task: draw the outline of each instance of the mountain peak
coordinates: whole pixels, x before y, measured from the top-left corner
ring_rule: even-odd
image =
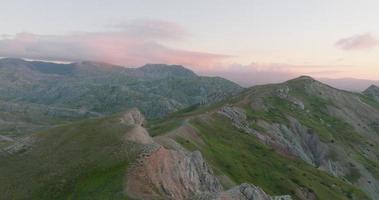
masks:
[[[303,76],[300,76],[296,78],[292,79],[293,80],[310,80],[315,81],[315,79],[310,76],[305,75],[301,75]]]
[[[286,81],[285,83],[294,84],[299,84],[304,85],[305,83],[305,85],[315,82],[319,82],[313,78],[312,77],[303,75],[304,76],[300,76],[296,78]]]
[[[197,75],[192,71],[180,65],[176,65],[158,64],[147,64],[139,68],[142,71],[146,74],[148,75],[152,75],[155,77],[167,77],[171,76],[182,77],[196,77]]]
[[[369,86],[365,91],[370,90],[379,90],[379,86],[373,84]]]
[[[329,85],[319,81],[309,76],[300,76],[300,77],[293,79],[290,80],[285,82],[285,85],[289,86],[290,88],[295,89],[295,88],[304,92],[307,91],[308,93],[311,92],[314,94],[324,93],[327,91],[342,91],[342,90],[335,88]]]
[[[379,101],[379,87],[373,84],[374,85],[372,85],[365,90],[364,90],[363,94],[364,94],[373,98],[378,101]]]

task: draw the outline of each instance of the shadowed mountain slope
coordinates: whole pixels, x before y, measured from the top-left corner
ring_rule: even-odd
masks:
[[[28,132],[53,125],[64,123],[68,120],[73,121],[85,117],[107,115],[125,110],[132,107],[137,107],[149,118],[161,117],[171,112],[196,104],[204,104],[219,101],[242,90],[237,84],[218,77],[202,77],[179,65],[149,64],[139,68],[126,68],[109,64],[86,61],[78,63],[66,64],[61,64],[23,60],[19,59],[6,58],[0,60],[0,102],[9,105],[13,105],[12,109],[0,110],[0,123],[8,128],[0,128],[0,134],[5,135]],[[71,114],[60,113],[56,110],[63,110]],[[11,120],[6,116],[15,113]],[[34,126],[28,129],[28,124],[34,124]],[[44,119],[40,119],[40,115],[44,115]]]

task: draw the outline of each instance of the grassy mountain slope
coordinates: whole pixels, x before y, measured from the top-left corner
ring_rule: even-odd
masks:
[[[252,87],[229,99],[210,105],[195,105],[174,113],[163,119],[149,120],[148,129],[154,140],[166,148],[163,152],[158,151],[151,164],[161,166],[158,162],[160,154],[178,155],[168,151],[178,148],[172,140],[191,151],[199,150],[208,162],[220,181],[225,190],[246,182],[259,186],[270,195],[289,194],[296,199],[376,199],[378,194],[379,166],[378,160],[379,148],[377,123],[379,119],[379,103],[366,95],[338,90],[307,77],[301,77],[284,83]],[[29,137],[27,145],[10,155],[4,152],[0,153],[0,191],[4,199],[94,199],[124,199],[128,198],[124,191],[127,170],[143,150],[143,146],[126,140],[125,137],[132,137],[130,125],[121,121],[119,116],[85,120],[33,134]],[[149,142],[145,137],[138,138],[142,141]],[[166,190],[157,188],[161,192]]]
[[[72,124],[58,127],[34,134],[31,137],[33,141],[29,147],[24,150],[12,155],[0,155],[0,172],[1,176],[0,181],[0,199],[126,199],[123,190],[123,186],[126,170],[129,164],[133,162],[140,149],[138,145],[134,143],[126,142],[124,138],[126,133],[130,128],[130,126],[120,123],[118,117],[109,117],[106,118],[86,120]]]
[[[354,197],[359,198],[364,198],[363,194],[353,187],[333,177],[310,166],[303,162],[290,157],[286,157],[275,152],[273,149],[263,145],[258,141],[250,136],[235,130],[231,124],[228,125],[227,119],[212,116],[212,125],[205,123],[200,119],[193,120],[191,123],[199,132],[207,145],[204,147],[200,147],[204,153],[209,158],[220,173],[229,176],[235,183],[251,182],[261,187],[267,192],[271,194],[289,194],[300,197],[314,196],[320,199],[346,199]],[[219,133],[217,136],[213,133]]]
[[[189,149],[199,149],[211,163],[217,173],[221,176],[226,175],[231,178],[223,183],[229,185],[250,182],[261,187],[266,191],[272,194],[291,194],[300,199],[355,199],[364,199],[366,195],[375,200],[378,194],[378,157],[379,153],[378,144],[378,133],[375,124],[379,119],[379,110],[375,103],[367,100],[367,96],[335,89],[307,77],[302,77],[280,84],[253,87],[234,99],[208,107],[193,107],[181,112],[177,113],[166,119],[150,123],[150,132],[157,137],[174,139]]]
[[[272,195],[288,194],[299,199],[367,199],[366,195],[358,189],[350,184],[343,181],[306,163],[291,156],[286,156],[275,151],[272,147],[262,144],[254,135],[250,135],[235,128],[230,121],[230,120],[217,114],[211,114],[209,115],[191,116],[188,122],[186,118],[180,120],[179,124],[186,124],[172,127],[171,123],[162,122],[152,125],[151,131],[162,129],[172,130],[168,132],[163,132],[159,131],[159,137],[168,137],[173,139],[190,150],[200,150],[213,167],[216,173],[223,182],[224,187],[229,187],[246,182],[252,183],[263,188],[267,192]],[[187,132],[188,129],[193,130]]]
[[[227,191],[222,186],[198,150],[194,152],[185,151],[180,145],[172,141],[167,141],[170,147],[166,148],[157,143],[151,138],[143,127],[145,123],[144,118],[138,110],[133,109],[123,114],[99,119],[92,119],[58,127],[31,135],[32,141],[28,147],[12,154],[0,154],[0,199],[131,199],[130,195],[135,199],[159,199],[182,200],[194,197],[196,199],[209,199],[218,195],[235,196],[247,195],[254,196],[259,195],[258,200],[270,198],[259,188],[250,184],[243,184]],[[241,191],[242,187],[246,192]]]

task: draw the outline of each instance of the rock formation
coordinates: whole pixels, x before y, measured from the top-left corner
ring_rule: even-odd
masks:
[[[292,200],[291,196],[287,195],[279,196],[270,196],[268,195],[260,188],[251,184],[244,183],[242,184],[234,187],[228,190],[217,193],[209,194],[205,194],[194,197],[193,200]]]
[[[242,184],[224,192],[222,186],[214,174],[211,168],[206,162],[199,151],[189,152],[182,148],[168,149],[155,142],[149,135],[147,131],[142,126],[144,119],[141,113],[137,109],[132,109],[121,117],[121,122],[133,126],[132,130],[127,135],[127,140],[145,145],[145,150],[140,155],[136,162],[128,171],[125,191],[130,197],[138,199],[159,199],[161,198],[171,200],[200,199],[229,200],[289,200],[291,196],[275,197],[270,197],[260,188],[250,184]]]

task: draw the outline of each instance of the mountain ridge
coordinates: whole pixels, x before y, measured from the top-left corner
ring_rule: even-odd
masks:
[[[79,91],[77,99],[83,99],[83,90],[97,98],[111,88],[114,95],[129,95],[134,93],[123,93],[118,84],[127,77],[130,88],[145,92],[131,98],[135,101],[147,95],[150,103],[157,104],[157,100],[164,102],[184,102],[187,106],[179,107],[158,118],[146,118],[136,109],[113,107],[114,111],[109,113],[78,107],[70,110],[62,109],[64,104],[37,102],[17,99],[5,100],[3,105],[13,105],[5,111],[0,109],[0,116],[12,117],[12,109],[22,106],[28,108],[26,114],[48,121],[52,119],[49,115],[57,117],[57,121],[62,120],[61,115],[75,120],[59,124],[54,128],[26,135],[15,140],[7,135],[0,134],[0,162],[5,163],[0,171],[7,177],[0,188],[9,197],[19,199],[26,194],[24,188],[33,193],[32,197],[37,199],[95,197],[125,199],[131,197],[138,199],[223,199],[247,198],[246,194],[259,196],[259,200],[274,199],[279,195],[284,199],[314,200],[319,199],[379,199],[379,136],[379,103],[365,92],[359,93],[337,89],[307,76],[301,76],[282,83],[256,86],[236,91],[233,85],[226,84],[218,79],[195,76],[181,67],[174,67],[172,74],[153,67],[146,77],[137,69],[131,69],[131,75],[116,68],[88,71],[93,65],[82,62],[83,67],[77,75],[64,80],[78,81],[78,85],[65,85],[53,89],[68,94],[72,91]],[[51,75],[50,70],[45,77],[34,77],[35,74],[21,73],[3,80],[11,82],[25,76],[25,82],[18,82],[17,88],[38,81],[57,81],[56,77],[63,77],[68,75]],[[37,106],[56,108],[56,113],[49,111],[47,116],[32,114]],[[192,102],[187,99],[188,95],[199,94],[215,100],[205,102],[200,98]],[[104,86],[97,90],[92,90],[79,84],[89,85],[98,88],[102,80],[109,80],[112,87]],[[50,100],[43,95],[50,90],[42,90],[40,85],[35,85],[41,91],[35,90],[45,101]],[[33,186],[25,182],[21,172],[27,177],[38,182]],[[97,104],[84,98],[86,105],[92,106]],[[45,176],[37,176],[42,168],[47,172]],[[91,114],[101,114],[93,119],[87,119]],[[1,90],[0,95],[14,90]],[[214,91],[215,97],[205,92]],[[206,81],[201,85],[194,85],[200,81]],[[27,121],[35,126],[36,121]],[[104,108],[104,104],[98,104],[99,108]],[[87,155],[83,160],[82,152]],[[147,112],[153,108],[148,106]],[[56,99],[62,100],[63,96]]]
[[[371,102],[366,95],[337,89],[308,77],[300,77],[283,83],[258,86],[254,86],[244,91],[233,99],[208,109],[202,108],[197,108],[184,114],[180,113],[151,126],[150,131],[155,135],[159,135],[173,139],[190,149],[199,149],[218,169],[222,168],[224,172],[230,170],[230,176],[240,180],[236,175],[246,171],[242,177],[251,177],[253,184],[258,185],[266,191],[273,191],[272,184],[278,184],[282,186],[279,179],[277,183],[268,182],[264,179],[250,175],[255,170],[262,170],[269,168],[277,173],[281,165],[272,168],[264,163],[263,157],[253,164],[254,170],[247,170],[241,165],[239,170],[234,169],[238,164],[247,162],[244,158],[237,161],[233,158],[248,156],[247,150],[243,146],[244,141],[234,138],[233,133],[247,141],[254,136],[259,142],[268,146],[283,157],[295,158],[303,161],[316,169],[327,173],[336,178],[361,189],[372,199],[376,199],[379,195],[378,184],[379,171],[375,169],[379,166],[378,158],[379,150],[376,146],[379,144],[377,121],[379,121],[379,103]],[[292,193],[300,199],[326,199],[331,197],[322,195],[326,190],[314,183],[307,186],[312,192],[303,194],[299,191]],[[198,135],[202,135],[203,142],[196,139],[184,132],[185,128],[179,125],[182,117],[189,120],[191,125]],[[302,186],[309,184],[305,177],[296,177],[294,182],[286,184]],[[269,177],[277,176],[294,181],[293,176],[283,172]],[[212,148],[216,148],[221,143],[223,144],[223,148],[219,148],[220,154],[216,154]],[[178,125],[166,131],[161,131],[165,126],[172,127],[174,123]],[[230,142],[220,139],[215,143],[216,137],[227,137]],[[233,154],[234,148],[238,148],[242,152]],[[232,127],[226,128],[226,123],[231,123]],[[232,154],[228,163],[227,155]],[[354,198],[349,194],[344,194],[350,198]],[[249,157],[254,161],[258,158]],[[275,158],[270,164],[276,163]],[[242,134],[232,129],[238,129]],[[233,134],[226,134],[231,131]]]
[[[163,116],[170,112],[196,104],[216,102],[223,99],[244,89],[233,82],[220,78],[199,76],[180,65],[148,65],[138,68],[125,68],[121,66],[89,61],[66,64],[32,61],[27,61],[20,59],[6,58],[0,60],[0,100],[23,104],[37,104],[49,107],[58,107],[72,109],[82,112],[90,112],[108,115],[133,107],[138,107],[149,119]]]

